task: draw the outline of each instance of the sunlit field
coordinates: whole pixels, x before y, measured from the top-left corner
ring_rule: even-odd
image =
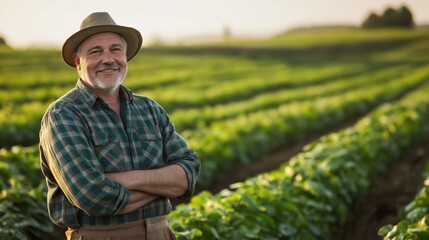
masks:
[[[429,31],[422,29],[363,30],[354,28],[295,31],[263,40],[243,40],[185,46],[160,46],[143,48],[138,56],[130,61],[128,74],[124,84],[134,92],[152,98],[165,108],[178,131],[198,153],[202,163],[202,171],[197,184],[198,193],[190,201],[179,204],[170,216],[172,228],[179,239],[330,239],[340,230],[354,208],[364,201],[366,194],[371,190],[378,175],[388,171],[410,148],[428,138],[429,124]],[[41,118],[48,105],[75,86],[77,79],[76,71],[62,62],[61,53],[55,50],[14,50],[3,47],[0,52],[0,239],[50,239],[54,239],[54,227],[47,216],[45,183],[39,167],[38,136]],[[241,168],[255,164],[270,154],[293,147],[305,143],[303,150],[267,171],[263,170],[236,183],[225,180]],[[428,228],[429,224],[425,218],[429,203],[428,195],[423,193],[418,196],[419,211],[407,220],[411,228]],[[214,193],[213,186],[223,184],[224,190]],[[386,234],[394,228],[390,226],[383,229]]]

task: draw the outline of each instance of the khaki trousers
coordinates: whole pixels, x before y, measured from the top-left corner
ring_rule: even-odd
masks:
[[[74,229],[69,228],[66,232],[67,240],[141,240],[172,240],[176,239],[169,226],[167,216],[160,216],[128,223],[112,226],[84,226]]]

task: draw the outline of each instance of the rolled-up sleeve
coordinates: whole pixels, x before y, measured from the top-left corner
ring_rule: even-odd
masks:
[[[49,167],[55,182],[61,189],[64,195],[71,204],[92,216],[101,216],[112,215],[125,208],[129,200],[129,194],[128,190],[118,183],[107,179],[106,178],[102,167],[94,154],[89,131],[86,127],[85,123],[73,109],[68,107],[52,108],[47,112],[42,120],[40,135],[40,146],[43,151],[42,159]]]

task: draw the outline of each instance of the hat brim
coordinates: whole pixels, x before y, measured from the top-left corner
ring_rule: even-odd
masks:
[[[140,50],[142,45],[143,40],[141,35],[139,31],[133,28],[117,25],[101,25],[99,26],[95,26],[83,29],[77,32],[68,38],[63,45],[62,52],[62,56],[64,60],[68,65],[72,67],[76,67],[73,57],[73,53],[75,53],[78,47],[84,40],[93,35],[104,32],[111,32],[116,33],[120,35],[124,38],[127,43],[127,61],[131,60]]]

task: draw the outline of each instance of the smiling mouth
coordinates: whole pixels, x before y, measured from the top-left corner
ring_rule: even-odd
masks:
[[[115,68],[117,69],[103,69],[95,71],[98,73],[100,72],[103,73],[107,73],[114,72],[119,70],[119,68]]]

